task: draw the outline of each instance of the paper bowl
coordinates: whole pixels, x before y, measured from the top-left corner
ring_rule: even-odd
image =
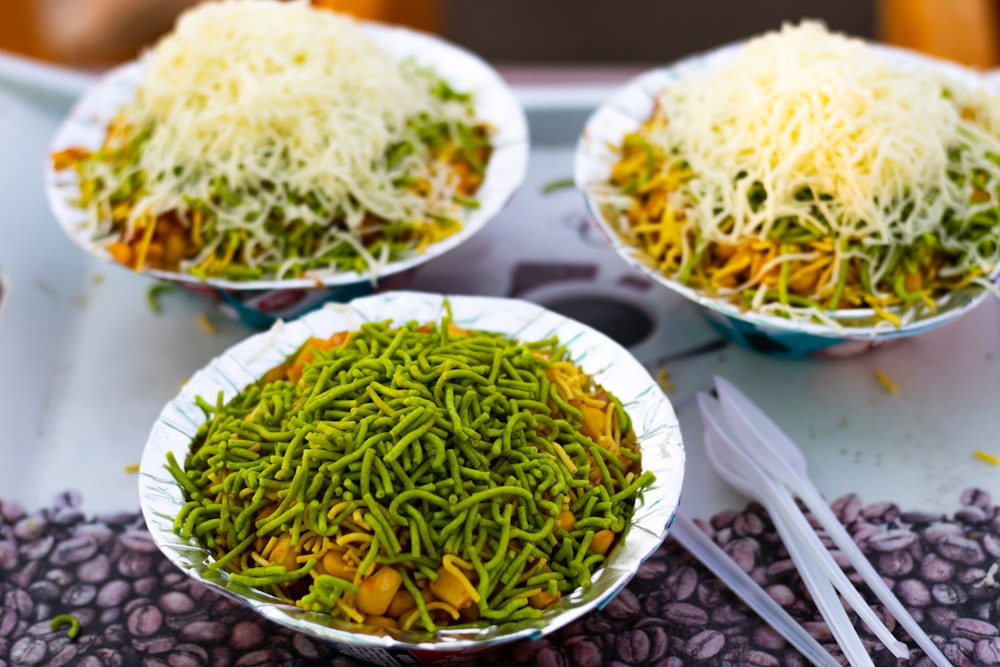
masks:
[[[393,275],[405,275],[471,238],[505,206],[524,180],[529,152],[529,133],[524,111],[510,88],[492,67],[473,53],[432,35],[397,26],[362,21],[361,28],[385,52],[398,60],[413,59],[418,65],[430,67],[455,90],[472,93],[478,119],[494,126],[493,150],[482,185],[475,196],[481,206],[466,213],[461,230],[427,247],[423,253],[403,257],[382,267],[377,277],[352,271],[318,271],[295,279],[238,281],[215,278],[201,279],[188,273],[143,269],[141,274],[197,289],[228,305],[229,311],[256,325],[273,323],[276,314],[257,307],[256,302],[274,292],[313,291],[307,307],[281,312],[280,317],[293,317],[327,300],[345,301],[373,290],[378,283]],[[76,103],[58,129],[51,144],[50,154],[71,147],[98,148],[103,141],[107,125],[122,105],[132,99],[145,67],[141,60],[129,62],[109,71]],[[77,205],[80,187],[73,169],[55,171],[49,160],[44,174],[46,199],[57,222],[72,241],[93,256],[116,265],[100,239],[93,239],[84,225],[88,213]]]
[[[772,314],[745,310],[735,304],[691,288],[664,275],[654,264],[643,248],[622,232],[628,224],[607,200],[612,191],[608,178],[612,166],[619,157],[617,150],[626,134],[636,130],[651,115],[658,93],[673,81],[699,74],[737,57],[746,42],[738,42],[680,60],[675,63],[640,74],[617,91],[590,116],[577,143],[574,165],[574,185],[583,195],[593,220],[608,243],[624,260],[656,282],[690,300],[713,327],[729,340],[767,354],[790,357],[851,354],[870,349],[889,341],[914,336],[953,321],[983,301],[989,293],[981,288],[957,291],[940,298],[936,312],[905,316],[900,327],[878,319],[874,311],[867,309],[827,311],[836,324],[794,320]],[[934,70],[970,87],[987,87],[987,81],[977,73],[957,65],[888,46],[871,44],[879,55],[904,67]]]
[[[680,499],[685,457],[678,421],[670,402],[640,363],[614,341],[594,329],[525,301],[495,298],[438,295],[410,292],[393,292],[357,299],[347,304],[330,304],[293,322],[259,333],[236,345],[194,375],[176,398],[166,405],[152,429],[141,460],[139,486],[141,509],[159,550],[189,576],[239,600],[272,621],[336,645],[342,652],[389,665],[392,653],[406,652],[425,663],[486,650],[514,640],[538,638],[603,605],[627,585],[643,560],[654,552],[665,538]],[[440,321],[447,298],[457,326],[500,332],[527,342],[557,335],[572,359],[599,383],[622,401],[638,437],[643,467],[655,473],[655,482],[638,494],[633,519],[603,567],[594,573],[592,585],[566,596],[539,619],[472,630],[440,630],[435,634],[419,633],[405,641],[347,630],[332,623],[329,617],[290,607],[259,591],[227,583],[227,575],[207,569],[211,554],[193,539],[181,539],[173,530],[174,518],[185,502],[180,488],[165,467],[168,451],[182,461],[204,416],[194,403],[197,395],[214,397],[222,390],[226,401],[282,361],[310,336],[328,337],[336,331],[356,329],[362,322],[391,320],[395,323]]]

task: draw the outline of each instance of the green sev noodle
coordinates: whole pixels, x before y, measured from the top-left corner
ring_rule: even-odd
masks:
[[[542,612],[528,603],[535,594],[564,595],[588,583],[607,556],[589,551],[596,530],[608,529],[620,534],[629,521],[638,491],[652,481],[651,473],[639,471],[640,455],[623,406],[566,361],[566,351],[555,338],[524,344],[497,333],[448,331],[449,319],[421,327],[416,321],[394,329],[386,323],[367,323],[331,349],[312,348],[296,381],[281,379],[252,385],[228,403],[196,401],[206,415],[182,467],[170,453],[167,467],[180,485],[187,501],[175,519],[174,531],[209,545],[216,559],[210,567],[231,571],[230,579],[297,602],[305,609],[328,612],[344,622],[364,579],[381,567],[396,567],[417,603],[413,626],[429,631],[451,619],[422,604],[419,587],[438,580],[443,557],[449,553],[467,564],[463,570],[479,597],[476,617],[483,624],[535,617]],[[618,457],[588,436],[583,413],[588,409],[610,410],[621,437]],[[353,550],[354,582],[327,574],[322,563],[326,543]],[[266,553],[283,539],[298,564]],[[572,380],[593,403],[560,392]],[[561,524],[563,509],[573,512],[575,524]]]

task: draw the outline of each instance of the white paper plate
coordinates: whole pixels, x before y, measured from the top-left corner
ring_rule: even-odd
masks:
[[[678,505],[684,471],[685,454],[678,422],[670,402],[642,365],[612,339],[589,327],[525,301],[489,297],[445,296],[412,292],[392,292],[325,307],[291,323],[254,336],[237,345],[195,374],[177,397],[166,406],[153,427],[141,459],[139,491],[142,511],[152,536],[163,553],[185,573],[243,601],[270,620],[342,645],[367,647],[459,650],[538,636],[562,626],[606,602],[628,583],[643,560],[655,551],[665,537]],[[182,461],[204,416],[194,401],[197,395],[214,399],[220,390],[227,401],[291,354],[310,336],[329,337],[333,332],[357,329],[362,322],[391,320],[395,323],[440,321],[447,298],[456,324],[466,328],[500,332],[525,341],[539,340],[556,335],[577,364],[607,390],[619,398],[630,417],[639,442],[643,468],[656,474],[655,482],[639,493],[632,522],[604,566],[594,574],[591,587],[573,592],[539,619],[474,630],[440,630],[435,637],[405,644],[391,638],[352,632],[334,626],[326,615],[309,614],[255,590],[239,586],[225,587],[225,575],[207,569],[211,554],[193,539],[185,540],[173,532],[173,520],[185,503],[180,487],[165,468],[167,451]]]
[[[528,127],[523,109],[511,90],[491,66],[474,54],[434,36],[402,27],[363,22],[361,27],[380,48],[400,61],[411,58],[419,65],[430,67],[454,89],[472,94],[477,118],[496,128],[492,140],[494,149],[486,169],[485,178],[476,196],[480,206],[466,213],[461,230],[426,248],[424,252],[389,263],[379,271],[379,279],[420,265],[459,245],[477,232],[506,205],[524,179],[529,151]],[[143,74],[143,61],[133,61],[111,70],[74,106],[54,137],[51,153],[74,146],[96,149],[103,143],[108,123],[122,105],[131,100]],[[54,171],[49,160],[45,173],[45,188],[50,207],[59,224],[74,242],[88,252],[106,261],[113,262],[107,250],[91,236],[83,224],[88,214],[75,203],[79,200],[79,185],[73,170]],[[187,283],[206,284],[231,290],[266,290],[282,288],[316,288],[318,279],[322,286],[338,286],[370,281],[369,273],[347,272],[310,272],[308,277],[283,280],[234,281],[217,278],[200,279],[190,274],[149,269],[142,272],[158,278]]]
[[[761,328],[763,332],[792,331],[806,335],[846,340],[883,340],[911,336],[953,320],[980,303],[989,294],[981,289],[956,292],[938,300],[938,312],[906,320],[899,328],[886,321],[878,322],[875,312],[866,308],[828,312],[841,326],[827,325],[744,310],[734,303],[707,295],[666,277],[651,261],[643,248],[628,241],[620,232],[622,220],[605,200],[612,192],[608,180],[611,169],[620,156],[617,150],[626,134],[637,130],[652,114],[656,96],[673,81],[698,76],[709,69],[737,58],[747,42],[737,42],[640,74],[622,87],[590,116],[577,144],[574,167],[575,186],[582,192],[594,220],[612,248],[630,264],[656,281],[712,312],[716,320],[721,316]],[[987,87],[987,81],[978,73],[950,62],[927,57],[907,50],[876,44],[870,44],[879,55],[903,67],[917,70],[932,69],[968,87]]]

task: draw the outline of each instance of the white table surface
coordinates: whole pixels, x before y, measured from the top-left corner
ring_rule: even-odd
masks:
[[[163,312],[156,316],[146,304],[147,279],[88,257],[65,238],[48,212],[41,185],[48,144],[70,100],[52,89],[72,90],[86,80],[43,68],[12,71],[0,60],[0,281],[0,499],[19,501],[30,508],[48,506],[54,496],[70,488],[83,493],[85,511],[97,513],[138,507],[137,480],[125,467],[137,463],[154,418],[188,375],[252,331],[192,297],[177,293],[163,297]],[[709,388],[714,374],[724,375],[749,393],[804,448],[815,482],[829,499],[856,492],[865,504],[889,500],[905,508],[947,513],[957,508],[960,491],[976,486],[1000,496],[1000,469],[973,457],[976,448],[1000,455],[1000,300],[992,299],[947,328],[846,359],[779,360],[730,345],[706,354],[666,362],[675,390],[669,393],[679,416],[689,459],[681,508],[689,516],[706,518],[719,510],[742,507],[747,500],[728,489],[707,465],[701,451],[701,427],[693,393]],[[717,340],[715,333],[679,298],[642,280],[587,230],[582,198],[570,189],[542,196],[541,185],[570,175],[573,146],[569,141],[587,105],[597,103],[609,89],[574,82],[571,87],[527,85],[518,90],[537,128],[527,182],[508,208],[473,239],[420,271],[408,289],[506,295],[516,292],[517,265],[533,264],[551,279],[567,266],[584,267],[586,276],[519,287],[519,295],[546,304],[601,295],[645,312],[655,326],[633,351],[654,371],[664,366],[657,361]],[[880,368],[899,386],[899,394],[889,395],[875,377]],[[205,333],[196,318],[206,311],[219,328],[215,334]]]

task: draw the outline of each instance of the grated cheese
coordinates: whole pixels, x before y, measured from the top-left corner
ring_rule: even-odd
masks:
[[[937,230],[947,211],[970,212],[971,178],[959,183],[949,177],[949,169],[965,175],[980,169],[996,178],[1000,169],[993,157],[1000,153],[998,105],[993,95],[965,88],[925,68],[903,66],[878,55],[865,42],[829,32],[817,22],[805,22],[750,40],[731,60],[670,82],[657,98],[656,114],[665,120],[652,130],[651,142],[666,148],[670,156],[665,170],[685,163],[693,177],[671,195],[670,206],[688,213],[687,228],[696,227],[703,242],[734,243],[747,237],[766,238],[771,227],[782,218],[792,218],[823,235],[859,240],[868,245],[910,244],[924,232]],[[976,248],[961,248],[987,270],[996,257],[980,257]],[[751,197],[751,188],[762,188],[766,199]],[[962,147],[957,165],[949,152]],[[996,204],[988,200],[978,206],[985,210]]]
[[[435,97],[430,76],[411,63],[400,63],[381,51],[352,18],[329,11],[316,11],[302,1],[227,0],[203,3],[181,15],[173,32],[164,38],[145,56],[143,77],[133,101],[124,106],[119,117],[124,128],[151,130],[134,168],[147,176],[147,188],[129,214],[130,232],[148,218],[179,211],[188,225],[201,222],[189,202],[194,199],[211,209],[219,231],[230,231],[244,238],[241,261],[250,267],[285,261],[280,244],[269,243],[266,225],[270,212],[281,210],[284,220],[325,226],[339,212],[349,233],[332,234],[326,244],[358,243],[367,213],[389,220],[424,220],[429,212],[454,217],[457,213],[447,170],[435,169],[420,146],[393,165],[387,165],[386,149],[413,136],[408,121],[423,114],[445,121],[470,116],[465,105]],[[210,265],[225,234],[219,234],[185,265],[189,268]],[[414,192],[395,183],[402,176],[427,179],[432,194]],[[211,201],[220,181],[234,195],[230,202]],[[302,200],[305,195],[317,196],[321,206],[309,206]],[[370,267],[385,258],[367,257]],[[108,225],[107,220],[93,219],[94,226]],[[114,181],[109,166],[106,181]]]

